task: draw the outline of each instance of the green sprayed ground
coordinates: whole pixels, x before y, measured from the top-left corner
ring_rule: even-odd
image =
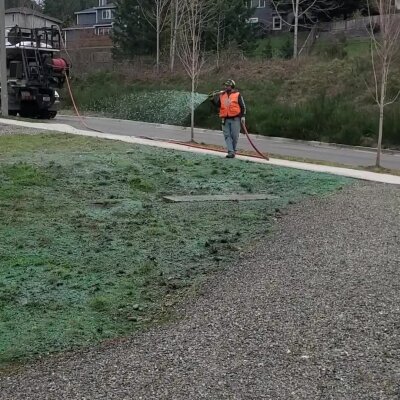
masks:
[[[166,320],[168,306],[203,276],[226,266],[237,257],[238,251],[263,238],[271,231],[274,215],[289,203],[296,202],[309,195],[322,195],[338,189],[350,181],[332,176],[279,168],[258,164],[131,145],[124,143],[63,135],[29,135],[0,137],[0,361],[6,362],[93,343],[103,339],[126,335],[148,324]],[[280,197],[272,201],[196,203],[173,204],[162,200],[162,195],[219,194],[227,193],[268,193]]]

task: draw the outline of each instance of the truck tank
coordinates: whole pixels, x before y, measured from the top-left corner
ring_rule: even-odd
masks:
[[[57,90],[62,88],[69,73],[70,67],[66,60],[60,57],[61,43],[60,30],[57,26],[30,29],[15,26],[6,29],[7,80],[8,81],[9,115],[14,116],[19,115],[25,118],[32,118],[51,119],[57,115],[60,100]]]

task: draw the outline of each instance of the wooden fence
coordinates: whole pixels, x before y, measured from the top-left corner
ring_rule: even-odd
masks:
[[[333,35],[337,34],[342,33],[346,36],[351,36],[368,37],[369,33],[368,29],[374,24],[379,25],[380,16],[375,16],[358,18],[350,20],[344,20],[328,22],[320,23],[318,25],[318,30],[322,35]],[[400,14],[397,14],[393,17],[396,18],[400,25]]]

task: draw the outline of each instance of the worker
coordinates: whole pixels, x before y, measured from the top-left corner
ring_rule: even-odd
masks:
[[[237,145],[240,132],[241,124],[245,124],[246,107],[243,98],[238,90],[235,89],[236,85],[234,80],[228,79],[224,84],[224,90],[211,93],[210,96],[210,100],[215,106],[219,108],[219,113],[222,123],[222,129],[227,149],[227,158],[234,158],[237,150]]]

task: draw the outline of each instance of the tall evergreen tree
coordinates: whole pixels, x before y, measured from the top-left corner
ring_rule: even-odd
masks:
[[[59,19],[64,22],[65,25],[70,25],[74,23],[75,19],[74,12],[80,11],[94,6],[98,5],[98,0],[70,0],[66,1],[54,0],[43,0],[43,12],[48,15],[50,15]]]
[[[206,37],[207,48],[214,50],[216,44],[220,50],[225,47],[230,43],[235,43],[239,45],[246,45],[250,40],[254,39],[253,25],[247,22],[250,17],[252,17],[254,10],[247,6],[246,2],[242,0],[216,0],[214,3],[213,15],[212,21],[207,28]]]
[[[320,20],[331,20],[334,18],[341,18],[348,19],[352,17],[355,12],[359,12],[364,15],[368,14],[367,0],[332,0],[330,9],[325,12],[322,7],[321,10],[315,10],[314,14],[318,16]]]
[[[118,56],[127,57],[135,55],[154,54],[156,45],[156,38],[155,33],[147,21],[143,16],[143,8],[151,8],[152,0],[140,0],[141,8],[137,0],[115,0],[117,6],[113,37],[115,45],[115,54]],[[209,50],[223,49],[229,43],[235,42],[240,45],[247,43],[253,36],[252,26],[246,21],[251,17],[253,10],[247,7],[246,3],[242,0],[217,0],[214,5],[213,12],[213,16],[208,19],[213,22],[208,25],[203,36],[203,48],[205,47]],[[214,23],[218,20],[218,24]]]
[[[31,8],[39,10],[40,8],[39,4],[36,2],[32,0],[5,0],[5,8],[7,9],[11,8],[24,7]]]
[[[151,4],[151,0],[141,1],[139,6],[138,0],[116,0],[115,3],[117,5],[113,33],[113,41],[115,45],[114,52],[115,56],[122,58],[128,58],[137,55],[144,55],[155,54],[156,48],[156,33],[149,23],[143,15],[143,9],[150,8]]]
[[[299,0],[299,13],[301,14],[306,10],[302,23],[312,25],[314,21],[328,21],[334,18],[350,18],[356,11],[360,11],[362,13],[367,14],[367,0]],[[276,9],[280,12],[288,13],[289,15],[293,12],[293,8],[296,2],[292,0],[273,0]]]
[[[354,13],[358,11],[363,15],[368,15],[368,9],[367,0],[349,0],[341,1],[337,0],[337,8],[331,11],[331,17],[342,17],[345,19],[351,18]]]

